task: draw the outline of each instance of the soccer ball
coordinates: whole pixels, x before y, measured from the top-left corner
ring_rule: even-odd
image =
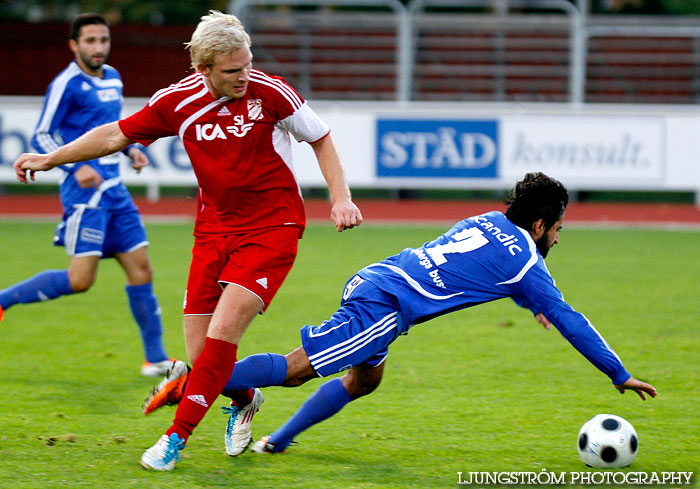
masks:
[[[586,422],[579,431],[578,438],[578,451],[583,462],[589,466],[601,468],[614,468],[625,467],[631,464],[637,454],[638,440],[634,427],[627,421],[621,417],[610,414],[598,414]]]

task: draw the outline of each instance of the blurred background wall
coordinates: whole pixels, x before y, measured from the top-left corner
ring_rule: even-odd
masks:
[[[700,3],[696,0],[549,0],[372,1],[345,0],[309,2],[269,1],[68,1],[7,1],[0,3],[0,60],[7,75],[0,77],[0,95],[42,95],[48,83],[72,58],[67,48],[68,21],[80,11],[101,11],[110,21],[114,42],[109,62],[121,71],[125,84],[125,96],[145,97],[191,72],[184,45],[201,15],[211,8],[234,12],[243,18],[253,37],[257,68],[284,76],[309,99],[520,101],[560,102],[565,101],[625,103],[697,103],[700,99]]]

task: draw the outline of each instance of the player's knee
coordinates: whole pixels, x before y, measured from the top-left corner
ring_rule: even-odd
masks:
[[[129,282],[135,285],[142,285],[154,282],[153,281],[153,270],[150,264],[151,263],[147,261],[132,269],[128,273],[129,277]]]
[[[359,386],[359,391],[361,396],[365,396],[371,393],[376,390],[380,383],[381,378],[373,378],[363,381]]]
[[[350,372],[343,377],[344,382],[343,382],[349,395],[354,399],[368,395],[374,391],[379,385],[381,381],[381,376],[371,375],[354,375],[353,372]]]
[[[95,280],[95,276],[91,274],[69,274],[69,278],[72,292],[75,293],[81,293],[87,291],[94,284]]]
[[[145,266],[141,267],[141,271],[143,278],[147,284],[153,281],[153,269],[150,263],[151,262],[147,262]]]
[[[91,287],[92,283],[84,282],[74,282],[76,283],[71,283],[71,289],[73,293],[82,293],[87,291]]]
[[[299,347],[289,354],[284,357],[287,364],[287,369],[285,381],[282,385],[288,387],[297,387],[319,376],[310,363],[306,354],[303,348]]]
[[[117,254],[116,257],[125,272],[128,285],[138,286],[153,282],[153,270],[145,247],[130,252]]]

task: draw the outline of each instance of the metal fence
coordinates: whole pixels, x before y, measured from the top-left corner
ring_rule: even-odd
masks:
[[[241,18],[253,37],[257,68],[284,76],[312,99],[427,101],[521,101],[643,103],[695,103],[700,101],[700,29],[697,18],[590,17],[586,13],[586,0],[577,0],[576,4],[563,0],[413,0],[404,3],[397,0],[233,0],[229,10]]]

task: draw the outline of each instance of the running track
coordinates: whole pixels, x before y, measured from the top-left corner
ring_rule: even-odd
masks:
[[[567,209],[566,224],[583,225],[682,228],[700,229],[700,208],[691,204],[649,204],[571,203]],[[430,201],[408,200],[360,200],[355,201],[360,208],[366,223],[418,223],[451,224],[466,217],[493,210],[505,210],[504,204],[497,201]],[[57,195],[34,195],[30,196],[0,195],[0,219],[59,219],[62,212]],[[144,198],[134,198],[145,220],[192,220],[195,215],[195,199],[165,197],[155,202],[150,202]],[[305,202],[308,222],[328,221],[331,206],[326,200],[310,199]]]

